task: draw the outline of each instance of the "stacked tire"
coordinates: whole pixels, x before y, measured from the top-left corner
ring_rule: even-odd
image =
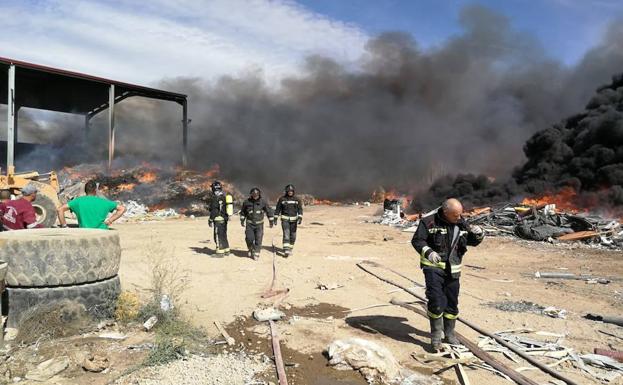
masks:
[[[0,260],[9,263],[5,279],[6,287],[2,300],[2,312],[7,318],[7,327],[18,327],[25,313],[40,305],[48,305],[54,302],[65,300],[75,301],[84,305],[87,310],[94,315],[105,316],[107,311],[113,309],[120,290],[118,274],[121,252],[118,234],[114,231],[90,229],[35,229],[0,233]]]

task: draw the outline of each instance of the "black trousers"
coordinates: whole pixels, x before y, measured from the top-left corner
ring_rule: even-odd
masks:
[[[454,278],[448,273],[438,268],[432,267],[424,267],[423,270],[425,278],[426,289],[425,293],[428,300],[428,315],[432,318],[439,318],[443,316],[447,318],[455,318],[459,314],[458,305],[458,301],[460,286],[459,278]]]
[[[219,254],[221,254],[229,251],[229,245],[227,237],[227,227],[228,221],[223,221],[221,222],[214,222],[214,229],[215,235],[214,233],[215,238],[214,240],[217,246],[215,251]]]
[[[247,222],[245,230],[245,239],[247,246],[248,250],[257,252],[258,254],[261,250],[263,237],[263,224],[255,224]]]
[[[296,239],[297,225],[297,221],[282,220],[281,222],[283,233],[283,249],[292,249],[295,243]]]

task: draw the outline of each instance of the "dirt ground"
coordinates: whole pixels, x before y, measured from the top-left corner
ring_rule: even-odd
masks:
[[[401,308],[389,306],[351,312],[347,310],[388,303],[391,298],[411,300],[410,296],[376,279],[356,267],[357,261],[374,260],[424,283],[417,256],[410,244],[411,233],[367,222],[375,218],[381,207],[373,206],[315,206],[307,208],[303,224],[299,229],[294,255],[288,259],[277,257],[277,285],[291,290],[281,302],[290,316],[289,321],[280,321],[278,325],[287,352],[298,352],[298,369],[288,369],[291,382],[300,384],[363,383],[358,381],[321,378],[306,378],[304,367],[325,367],[326,359],[320,354],[332,340],[341,338],[360,337],[374,341],[390,349],[404,366],[430,373],[432,369],[411,358],[411,353],[424,353],[428,343],[428,320]],[[603,334],[599,330],[622,336],[621,328],[584,319],[586,313],[623,315],[623,255],[619,252],[567,247],[502,238],[488,237],[481,246],[469,250],[464,261],[467,266],[461,279],[460,315],[490,331],[525,328],[567,335],[561,343],[579,352],[588,353],[595,347],[623,349],[623,340]],[[125,290],[142,290],[149,286],[147,281],[150,243],[160,242],[188,273],[190,286],[184,295],[183,311],[198,325],[202,326],[215,338],[219,336],[213,321],[229,324],[228,329],[241,343],[262,345],[269,349],[267,331],[248,318],[256,307],[272,303],[260,297],[270,284],[272,273],[271,243],[281,244],[281,227],[265,228],[264,249],[258,262],[247,258],[243,230],[236,217],[230,224],[229,239],[234,255],[214,259],[212,233],[205,218],[188,218],[144,223],[125,223],[116,225],[122,244],[121,280]],[[568,313],[566,319],[556,319],[538,314],[500,311],[485,304],[494,301],[522,301],[565,309]],[[617,278],[609,284],[588,284],[582,281],[534,279],[534,271],[561,271]],[[487,371],[467,369],[472,383],[505,384],[505,380]],[[582,384],[598,383],[576,370],[562,365],[559,370]],[[538,371],[522,372],[539,383],[544,383],[552,379]],[[477,336],[465,326],[459,325],[457,330],[474,340]],[[505,359],[501,354],[491,353],[512,367],[527,366],[524,362],[517,364]],[[334,290],[321,290],[316,287],[321,283],[326,285],[334,283],[342,286]],[[441,375],[447,383],[453,383],[456,374],[450,370]],[[309,312],[304,309],[331,309],[325,312]],[[401,280],[383,272],[388,278]]]

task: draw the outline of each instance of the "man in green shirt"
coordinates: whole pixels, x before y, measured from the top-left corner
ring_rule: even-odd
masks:
[[[85,196],[75,198],[59,208],[58,213],[59,220],[61,227],[67,227],[65,217],[65,212],[69,210],[75,214],[78,220],[79,227],[85,228],[108,229],[113,222],[122,216],[126,208],[122,205],[104,198],[96,196],[96,182],[90,181],[85,184]],[[108,213],[114,213],[107,219]]]

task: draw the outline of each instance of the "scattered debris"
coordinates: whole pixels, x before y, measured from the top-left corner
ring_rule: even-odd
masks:
[[[127,338],[127,335],[123,334],[119,332],[113,332],[103,332],[98,334],[99,339],[100,338],[116,340],[123,340]]]
[[[235,345],[235,341],[234,338],[232,338],[222,326],[219,321],[214,321],[214,323],[218,330],[225,339],[225,341],[227,344],[227,345],[231,346]]]
[[[279,310],[274,308],[268,308],[264,309],[258,309],[253,312],[253,317],[258,321],[262,322],[272,320],[278,320],[285,317],[285,314]]]
[[[98,354],[94,355],[90,355],[84,359],[81,365],[83,369],[90,372],[99,373],[104,371],[110,367],[110,363],[108,358],[101,355]]]
[[[19,332],[19,330],[15,328],[5,328],[4,331],[4,341],[11,341],[15,340]]]
[[[318,283],[316,288],[322,290],[334,290],[345,286],[334,282],[330,282],[332,283]]]
[[[174,307],[169,296],[167,294],[163,294],[160,301],[160,309],[165,313],[173,309]]]
[[[33,369],[28,372],[25,376],[25,378],[33,381],[44,382],[48,380],[52,377],[66,369],[69,365],[70,361],[67,356],[62,356],[49,359],[39,364]]]
[[[438,385],[442,384],[441,380],[435,376],[430,377],[415,373],[401,366],[389,350],[373,342],[358,338],[352,338],[345,340],[336,340],[329,345],[326,350],[330,360],[329,364],[340,370],[356,370],[360,372],[370,384],[377,381],[382,383],[424,385]]]
[[[150,331],[156,324],[158,322],[158,318],[155,316],[151,316],[143,325],[145,331]]]
[[[532,302],[522,300],[520,301],[511,301],[491,302],[486,305],[497,309],[503,311],[510,312],[533,313],[538,314],[542,314],[545,307],[539,305]]]
[[[542,314],[546,315],[553,318],[558,318],[565,319],[566,317],[567,311],[563,309],[559,309],[555,307],[545,307],[547,308],[543,309]]]

